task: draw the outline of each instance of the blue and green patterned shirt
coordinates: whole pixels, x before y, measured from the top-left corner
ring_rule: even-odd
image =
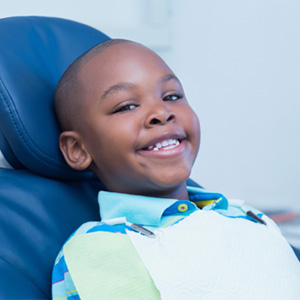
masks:
[[[244,205],[242,200],[228,201],[222,194],[208,191],[202,188],[188,187],[188,191],[190,200],[180,200],[149,197],[100,191],[98,197],[100,211],[101,221],[89,222],[82,225],[66,242],[56,259],[53,271],[52,286],[53,299],[80,299],[80,296],[74,283],[72,271],[69,265],[70,263],[67,256],[69,252],[68,246],[74,239],[83,238],[81,243],[88,243],[87,238],[94,238],[98,234],[106,235],[103,233],[119,233],[119,236],[126,235],[126,230],[135,230],[129,224],[138,224],[137,232],[141,226],[152,232],[159,228],[168,227],[173,225],[179,222],[197,210],[212,210],[224,216],[231,218],[243,218],[251,221],[264,223],[263,219],[265,216],[260,212]],[[90,255],[82,251],[81,256]],[[153,296],[149,296],[149,299],[156,298]],[[123,218],[124,222],[117,222]],[[95,241],[90,245],[96,245]],[[111,220],[116,220],[116,222],[111,222]],[[199,231],[204,230],[200,227]]]

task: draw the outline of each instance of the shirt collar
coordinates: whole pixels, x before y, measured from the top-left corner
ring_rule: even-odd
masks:
[[[187,203],[187,200],[183,201],[175,199],[159,198],[128,194],[104,191],[100,191],[98,195],[98,201],[100,209],[100,214],[102,221],[125,216],[129,222],[151,226],[158,226],[165,211],[176,204]],[[219,193],[210,192],[204,189],[195,187],[188,187],[189,196],[191,201],[195,203],[198,207],[208,209],[227,209],[228,205],[227,199]],[[188,209],[195,209],[195,205],[191,202]]]
[[[196,204],[199,208],[207,210],[215,210],[219,209],[224,210],[228,210],[229,205],[228,201],[226,197],[220,193],[209,191],[203,188],[191,187],[187,186],[188,191],[190,200]]]
[[[127,221],[138,224],[151,225],[155,225],[159,224],[161,218],[163,213],[166,209],[177,201],[176,199],[171,199],[151,197],[136,195],[103,191],[100,191],[98,195],[98,199],[100,210],[100,214],[102,221],[108,220],[114,218],[122,217],[126,217]]]

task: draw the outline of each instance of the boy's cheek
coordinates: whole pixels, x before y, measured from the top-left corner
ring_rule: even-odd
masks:
[[[195,138],[196,139],[200,141],[201,132],[200,123],[198,116],[194,113],[193,114],[193,115],[189,117],[189,119],[191,122],[190,126],[191,130],[191,133]]]

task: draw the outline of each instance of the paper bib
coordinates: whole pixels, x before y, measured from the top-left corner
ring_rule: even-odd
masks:
[[[300,264],[286,240],[275,230],[269,226],[259,224],[240,218],[231,218],[225,217],[213,211],[196,211],[182,221],[168,228],[162,228],[155,231],[156,238],[152,239],[132,231],[126,232],[150,274],[163,299],[177,300],[214,299],[237,299],[241,300],[252,299],[273,299],[300,299]]]

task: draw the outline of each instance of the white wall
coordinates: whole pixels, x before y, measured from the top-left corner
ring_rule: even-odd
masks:
[[[165,51],[170,45],[170,32],[171,4],[172,0],[0,0],[0,18],[19,15],[40,15],[58,17],[72,19],[89,25],[99,29],[112,37],[123,37],[141,42],[158,51]]]
[[[176,3],[173,27],[174,39],[171,59],[183,82],[190,101],[198,113],[202,126],[202,148],[192,176],[209,189],[217,189],[232,197],[245,199],[254,206],[264,208],[277,208],[285,205],[300,210],[300,197],[297,192],[300,176],[300,14],[300,1],[181,1]]]
[[[113,37],[123,37],[141,41],[161,54],[181,79],[190,102],[199,115],[202,127],[202,145],[192,176],[195,180],[209,189],[222,192],[230,197],[244,199],[249,203],[261,209],[274,209],[286,206],[300,211],[300,198],[296,192],[300,175],[300,100],[300,1],[280,0],[263,0],[259,1],[199,0],[84,0],[62,0],[58,1],[40,0],[22,1],[10,0],[0,1],[1,8],[0,17],[19,15],[48,15],[74,19],[96,27]]]

